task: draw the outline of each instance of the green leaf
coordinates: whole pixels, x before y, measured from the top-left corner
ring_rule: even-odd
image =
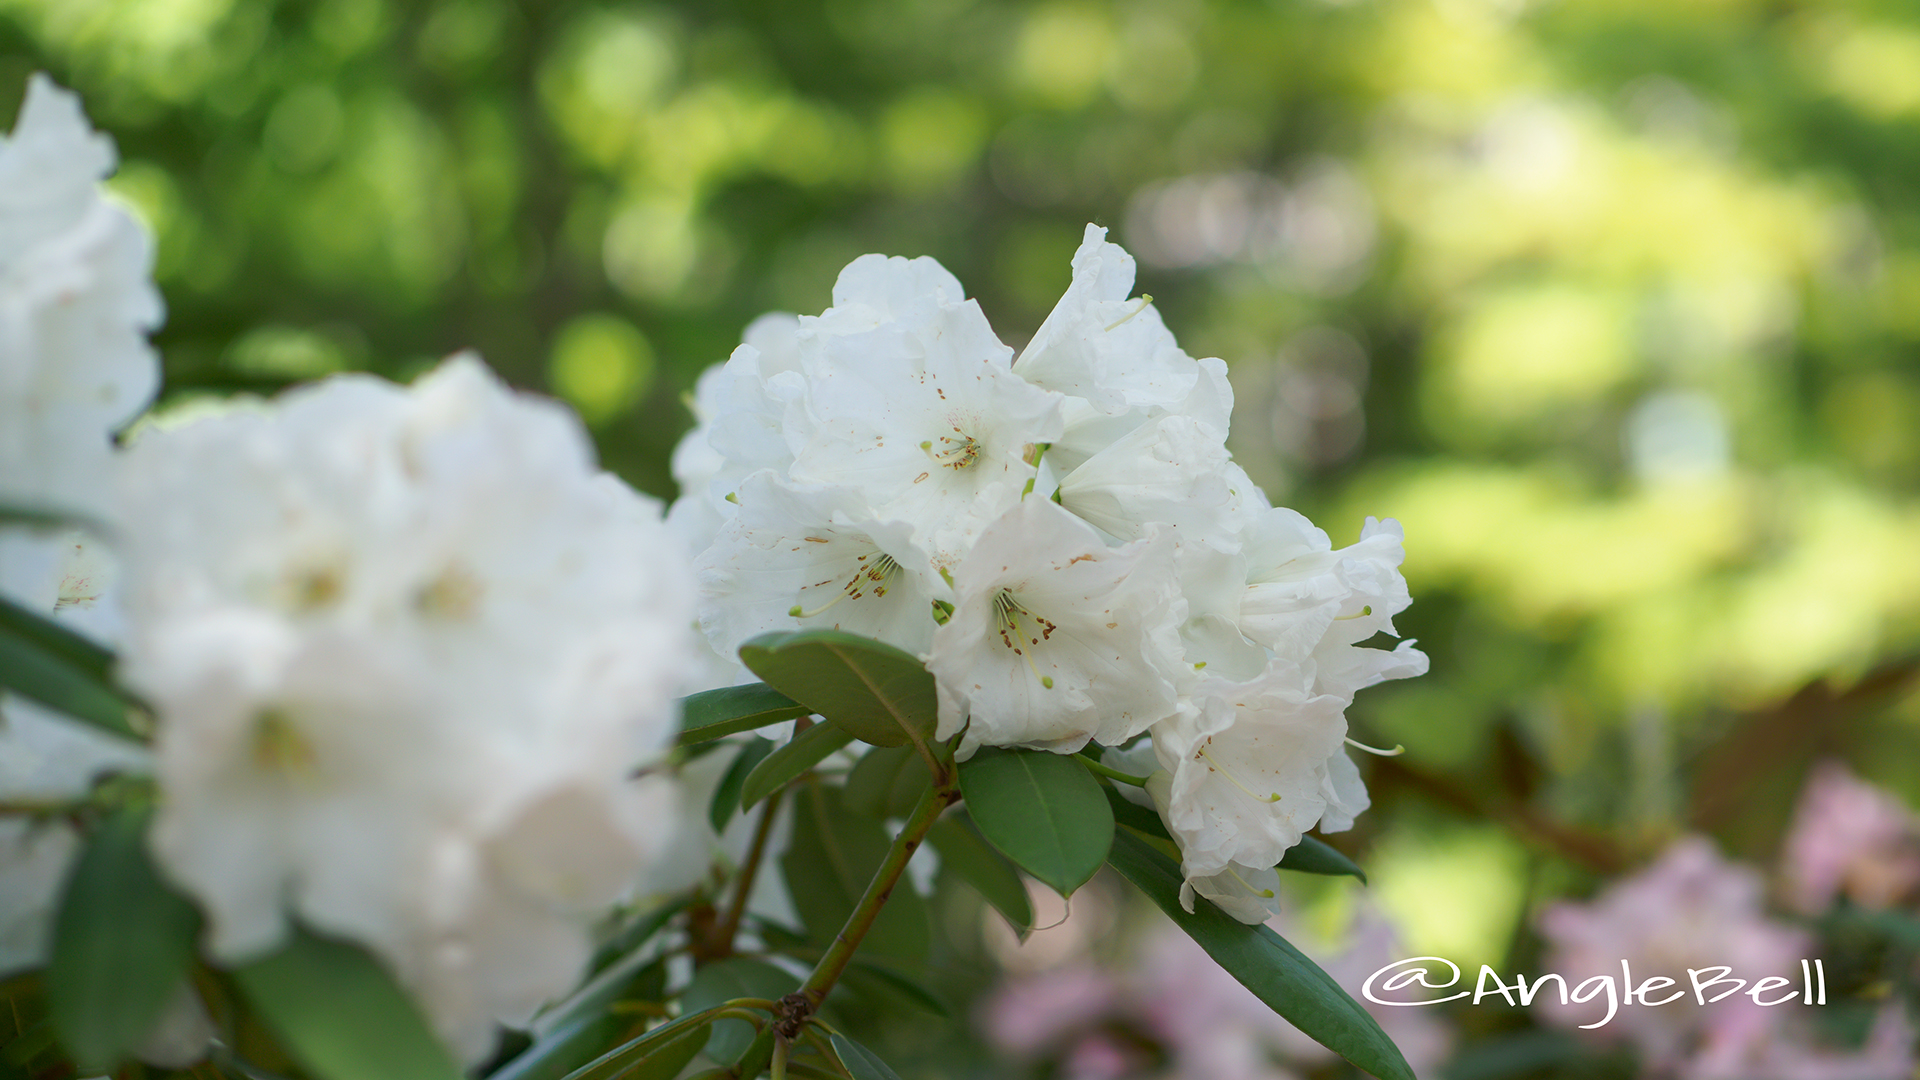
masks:
[[[842,1064],[855,1080],[900,1080],[899,1076],[876,1055],[862,1045],[841,1033],[833,1033],[831,1037],[831,1043]]]
[[[1085,883],[1105,860],[1114,834],[1114,818],[1100,785],[1074,757],[1041,751],[983,748],[959,767],[959,783],[970,814],[982,835],[1024,871],[1066,896]]]
[[[885,991],[905,1000],[922,1011],[944,1019],[953,1019],[953,1012],[945,1000],[928,986],[884,963],[856,955],[850,962],[842,978],[855,984],[857,989],[869,992],[876,986],[884,987]]]
[[[763,759],[773,751],[775,744],[770,740],[756,736],[746,741],[715,789],[709,808],[709,819],[716,833],[723,833],[741,807],[741,791],[746,778]]]
[[[104,820],[69,873],[55,922],[47,990],[52,1019],[62,1041],[74,1059],[98,1071],[116,1065],[142,1043],[173,996],[179,992],[191,966],[201,917],[191,903],[163,883],[148,856],[144,842],[151,807],[126,807]]]
[[[109,680],[114,657],[109,649],[45,616],[0,596],[0,630],[30,642],[82,672],[104,682]]]
[[[616,1047],[565,1076],[562,1080],[635,1080],[671,1080],[706,1046],[711,1030],[711,1009],[686,1014]]]
[[[1103,791],[1117,824],[1124,825],[1156,838],[1171,841],[1171,835],[1157,812],[1129,801],[1114,786],[1102,785]]]
[[[855,737],[879,747],[901,746],[931,738],[938,717],[934,679],[918,658],[888,644],[834,629],[767,633],[747,641],[740,650],[742,662],[763,680]]]
[[[696,971],[681,1000],[684,1010],[695,1011],[721,1007],[724,1002],[740,998],[762,998],[775,1001],[799,988],[800,978],[763,960],[744,957],[732,957],[707,964]],[[732,1061],[745,1051],[756,1035],[755,1029],[744,1020],[725,1018],[713,1021],[711,1040],[706,1047],[709,1057],[717,1061]]]
[[[928,841],[939,853],[942,867],[970,885],[1008,921],[1021,938],[1031,931],[1034,922],[1030,898],[1016,868],[981,837],[962,812],[948,815],[935,822],[928,834]]]
[[[1352,876],[1365,883],[1365,874],[1349,857],[1319,839],[1303,835],[1298,844],[1286,851],[1277,869],[1323,875]]]
[[[834,940],[874,877],[892,843],[885,830],[875,819],[846,810],[839,801],[840,789],[812,783],[799,789],[795,800],[792,837],[780,863],[793,903],[812,942],[823,947]],[[925,901],[908,883],[892,890],[861,946],[869,954],[912,964],[923,963],[931,944],[931,921]]]
[[[61,529],[91,525],[84,518],[65,512],[49,508],[7,503],[0,503],[0,526],[14,526],[45,530]]]
[[[235,968],[232,973],[243,993],[292,1054],[318,1080],[461,1080],[462,1074],[410,1001],[379,962],[356,946],[314,935],[297,929],[285,947],[267,958]]]
[[[1416,1080],[1403,1056],[1374,1020],[1332,978],[1269,927],[1243,924],[1205,900],[1189,915],[1179,904],[1181,876],[1176,863],[1124,829],[1116,833],[1109,862],[1152,900],[1228,972],[1292,1025],[1364,1070],[1384,1080]]]
[[[782,787],[852,741],[854,737],[843,729],[824,723],[809,728],[769,755],[750,771],[742,785],[740,799],[742,808],[750,807],[776,790]]]
[[[682,745],[705,742],[809,714],[810,710],[763,683],[754,683],[705,691],[682,699],[683,725],[678,741]]]
[[[98,645],[47,618],[0,597],[0,689],[10,690],[58,711],[118,735],[140,738],[128,715],[135,704],[114,686],[110,677],[113,655]]]
[[[708,1044],[711,1028],[695,1028],[675,1039],[652,1049],[645,1058],[625,1072],[614,1074],[624,1080],[675,1080],[685,1068]]]
[[[691,895],[675,898],[662,906],[648,912],[621,929],[597,950],[590,965],[590,971],[597,974],[640,947],[680,912],[691,905]]]
[[[845,780],[843,803],[847,808],[881,820],[908,818],[931,779],[928,769],[915,747],[877,747],[869,750],[855,765]]]
[[[533,1044],[489,1075],[488,1080],[558,1080],[595,1057],[604,1046],[630,1025],[631,1020],[602,1012],[575,1016],[558,1025],[536,1040]]]

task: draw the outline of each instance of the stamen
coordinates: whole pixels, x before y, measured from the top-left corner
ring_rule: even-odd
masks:
[[[1109,332],[1117,328],[1138,315],[1148,306],[1152,303],[1153,299],[1150,294],[1143,294],[1138,299],[1138,304],[1133,311],[1112,324],[1108,325],[1105,330]]]
[[[1395,757],[1403,754],[1407,751],[1403,744],[1397,744],[1392,750],[1386,750],[1362,744],[1347,736],[1344,741],[1350,746],[1368,753],[1384,757]]]
[[[954,436],[942,436],[937,440],[923,441],[919,446],[928,456],[942,467],[958,471],[971,466],[978,458],[981,452],[981,446],[977,440],[954,428]],[[933,448],[936,441],[942,446],[938,452]]]
[[[1263,796],[1258,794],[1241,781],[1228,769],[1209,754],[1203,745],[1198,751],[1198,756],[1206,759],[1211,768],[1223,775],[1230,783],[1255,800],[1270,803],[1281,801],[1282,797],[1278,792]]]
[[[798,604],[789,609],[789,616],[795,618],[812,618],[825,612],[844,599],[861,599],[870,588],[875,598],[883,598],[890,587],[890,582],[900,571],[900,566],[891,556],[883,552],[877,552],[878,557],[869,564],[858,567],[833,598],[812,611],[808,611]],[[858,561],[866,563],[868,556],[862,555]]]
[[[1371,615],[1371,605],[1365,605],[1361,611],[1352,615],[1340,616],[1336,616],[1333,621],[1346,621],[1365,617]]]
[[[290,776],[306,775],[313,771],[317,762],[316,751],[288,714],[280,709],[270,707],[255,715],[251,743],[252,756],[256,766],[262,770]]]
[[[1235,870],[1230,865],[1226,872],[1251,893],[1264,899],[1273,899],[1277,893],[1270,889],[1256,889],[1249,883]]]
[[[1020,605],[1010,590],[1001,589],[994,599],[996,617],[1003,642],[1018,655],[1023,657],[1036,680],[1046,689],[1053,689],[1054,681],[1050,676],[1041,675],[1029,649],[1049,638],[1058,626]],[[1023,624],[1023,617],[1031,619],[1041,627],[1037,636]]]

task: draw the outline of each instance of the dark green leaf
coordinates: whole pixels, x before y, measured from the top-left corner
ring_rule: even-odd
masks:
[[[596,951],[590,966],[591,972],[598,973],[641,946],[691,903],[691,896],[675,899],[638,917],[622,928]]]
[[[871,818],[850,812],[841,805],[837,788],[814,784],[799,788],[795,801],[792,839],[780,862],[795,907],[813,943],[823,947],[834,940],[875,875],[892,843],[881,824]],[[931,922],[924,899],[903,880],[882,908],[861,946],[868,954],[911,963],[923,962],[931,944]]]
[[[756,736],[746,741],[715,789],[709,808],[709,819],[716,833],[723,833],[740,808],[742,787],[747,777],[759,763],[773,751],[775,744],[770,740]]]
[[[1323,875],[1342,875],[1353,876],[1365,883],[1366,877],[1359,867],[1348,857],[1323,841],[1310,836],[1303,836],[1298,844],[1286,851],[1278,865],[1278,869]]]
[[[1184,912],[1178,898],[1182,879],[1176,863],[1127,830],[1116,833],[1110,857],[1112,865],[1146,894],[1211,957],[1278,1014],[1311,1037],[1382,1080],[1416,1080],[1405,1059],[1375,1021],[1332,978],[1269,927],[1242,924],[1206,900],[1199,901],[1193,914]]]
[[[102,531],[83,517],[68,512],[50,508],[0,502],[0,526],[13,526],[44,530],[65,529],[80,526],[90,526],[96,531]]]
[[[716,1008],[733,998],[760,998],[775,1001],[798,988],[801,978],[763,960],[743,957],[734,957],[706,964],[697,970],[681,1000],[685,1010],[694,1011]],[[755,1036],[756,1030],[742,1019],[715,1019],[707,1049],[710,1057],[717,1061],[732,1061],[744,1052]]]
[[[114,686],[110,678],[111,654],[64,627],[0,597],[0,689],[11,690],[58,711],[121,736],[140,737],[128,717],[133,703]]]
[[[831,1043],[841,1062],[855,1080],[900,1080],[897,1074],[876,1055],[862,1045],[842,1034],[834,1033],[831,1037]]]
[[[862,991],[869,991],[876,985],[884,987],[885,991],[905,1000],[922,1011],[944,1019],[953,1019],[951,1007],[930,987],[884,963],[856,955],[847,968],[844,977]]]
[[[460,1080],[461,1072],[429,1029],[415,1007],[376,960],[358,947],[297,930],[284,948],[269,957],[234,969],[232,974],[253,1007],[277,1033],[294,1058],[319,1080]]]
[[[602,1012],[575,1016],[553,1028],[527,1048],[489,1075],[488,1080],[558,1080],[593,1058],[624,1029],[630,1025],[630,1019]]]
[[[934,678],[916,657],[890,645],[833,629],[764,634],[749,641],[741,649],[741,660],[764,681],[860,739],[877,746],[900,746],[931,737],[938,717]]]
[[[693,1028],[683,1035],[651,1050],[645,1058],[625,1072],[614,1074],[622,1080],[675,1080],[692,1060],[708,1046],[711,1029]]]
[[[1134,829],[1150,836],[1171,841],[1171,836],[1157,812],[1129,801],[1115,787],[1102,785],[1107,801],[1117,823]]]
[[[45,616],[0,596],[0,631],[30,642],[81,672],[105,683],[109,681],[114,657],[110,650]]]
[[[910,815],[931,780],[928,769],[915,747],[877,747],[870,750],[854,765],[845,782],[843,804],[850,809],[878,819],[903,819]]]
[[[1025,885],[1014,866],[983,840],[964,814],[951,814],[935,822],[928,834],[928,840],[939,853],[942,867],[970,885],[1011,924],[1017,935],[1023,938],[1033,927],[1033,911]]]
[[[816,724],[771,753],[750,771],[743,783],[740,797],[741,807],[748,808],[801,775],[824,759],[853,741],[853,736],[844,730],[829,724]]]
[[[565,1076],[562,1080],[632,1080],[638,1076],[653,1080],[670,1080],[706,1046],[711,1030],[711,1009],[686,1014],[616,1047]]]
[[[762,682],[705,691],[682,699],[683,725],[678,741],[683,745],[705,742],[809,714],[810,711]]]
[[[959,767],[959,782],[970,814],[982,834],[1024,871],[1066,896],[1085,883],[1105,860],[1114,832],[1114,819],[1100,785],[1074,757],[1041,751],[983,748]]]
[[[103,821],[68,875],[55,925],[47,990],[52,1019],[63,1042],[75,1060],[97,1069],[111,1068],[141,1044],[172,997],[181,990],[192,962],[200,918],[193,905],[163,883],[146,853],[145,836],[150,808],[127,806]]]

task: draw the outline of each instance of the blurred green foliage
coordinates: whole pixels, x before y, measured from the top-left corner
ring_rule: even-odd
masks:
[[[1768,855],[1807,764],[1832,752],[1914,800],[1920,788],[1920,708],[1905,676],[1920,644],[1920,203],[1920,11],[1898,0],[1270,0],[1009,3],[1002,0],[815,0],[649,3],[518,0],[0,0],[0,112],[9,113],[34,68],[78,89],[125,159],[114,186],[152,221],[170,316],[161,337],[171,396],[253,390],[349,368],[406,377],[451,350],[474,347],[513,381],[569,397],[594,426],[607,462],[644,489],[670,496],[667,451],[690,423],[681,395],[763,310],[821,310],[838,267],[864,251],[936,256],[974,290],[1005,340],[1017,347],[1059,295],[1084,221],[1112,225],[1189,352],[1227,358],[1237,388],[1234,446],[1254,478],[1349,541],[1369,512],[1405,522],[1415,606],[1402,625],[1433,654],[1433,675],[1361,695],[1356,733],[1410,752],[1371,771],[1378,808],[1360,827],[1379,892],[1421,946],[1468,962],[1506,947],[1527,905],[1637,861],[1681,828],[1709,829],[1739,854]]]

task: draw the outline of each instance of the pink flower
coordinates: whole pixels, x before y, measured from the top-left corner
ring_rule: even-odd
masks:
[[[1109,972],[1089,962],[1080,962],[1008,981],[985,1002],[979,1019],[990,1043],[1003,1052],[1022,1058],[1036,1057],[1065,1043],[1069,1037],[1090,1027],[1118,1011],[1120,985]]]
[[[1807,914],[1821,913],[1841,894],[1863,908],[1890,908],[1920,887],[1920,818],[1889,793],[1858,779],[1839,761],[1825,761],[1814,769],[1803,792],[1781,856],[1789,904]]]
[[[1808,939],[1801,931],[1766,917],[1762,910],[1763,882],[1756,871],[1721,860],[1708,839],[1690,836],[1675,842],[1654,865],[1612,886],[1588,904],[1557,903],[1540,915],[1540,930],[1552,947],[1543,970],[1562,974],[1570,987],[1596,975],[1620,979],[1622,959],[1630,964],[1636,985],[1658,975],[1673,979],[1672,989],[1688,989],[1688,970],[1730,966],[1737,979],[1784,976],[1800,982],[1800,958],[1810,956]],[[1743,1066],[1784,1017],[1740,993],[1703,1006],[1684,1000],[1665,1005],[1622,1007],[1606,1026],[1593,1029],[1598,1038],[1625,1038],[1637,1046],[1652,1073],[1700,1079],[1750,1077]],[[1536,1002],[1549,1022],[1568,1027],[1597,1023],[1606,1015],[1605,994],[1584,1004],[1561,1004],[1556,986],[1547,985]]]

